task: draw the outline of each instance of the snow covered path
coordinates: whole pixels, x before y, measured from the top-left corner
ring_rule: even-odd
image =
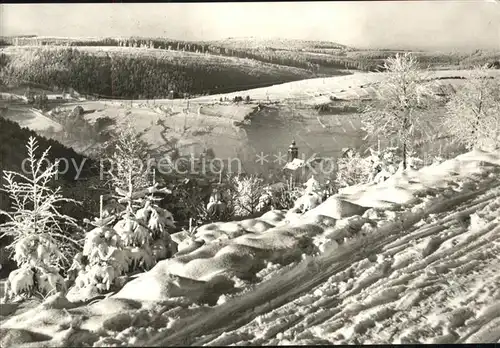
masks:
[[[197,317],[195,323],[188,319],[175,326],[181,329],[162,334],[150,343],[157,345],[215,345],[340,344],[429,343],[478,342],[495,342],[500,340],[500,326],[498,322],[500,299],[500,275],[497,270],[500,263],[500,189],[498,179],[483,181],[476,192],[457,195],[434,204],[423,212],[417,212],[398,227],[398,223],[389,223],[373,235],[359,240],[345,248],[341,246],[329,253],[286,268],[267,282],[261,284],[247,294]],[[481,216],[489,223],[483,226],[468,226],[460,218],[473,212]],[[422,226],[417,222],[426,221]]]

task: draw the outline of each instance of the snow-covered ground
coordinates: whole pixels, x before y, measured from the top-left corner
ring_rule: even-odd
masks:
[[[231,345],[435,343],[471,343],[500,342],[500,180],[500,152],[490,153],[474,151],[445,162],[418,170],[400,171],[384,183],[352,187],[328,199],[317,207],[302,215],[284,211],[271,211],[256,219],[201,226],[194,239],[206,241],[203,246],[179,235],[173,237],[186,247],[174,258],[160,262],[150,271],[137,276],[119,291],[104,299],[95,299],[84,305],[69,301],[76,298],[55,295],[46,299],[44,303],[2,304],[0,344],[4,347],[107,345]]]
[[[242,91],[211,95],[188,99],[194,105],[204,105],[218,103],[221,97],[230,101],[237,97],[250,97],[253,103],[270,101],[284,103],[289,102],[312,106],[319,105],[330,102],[334,98],[348,100],[355,100],[375,97],[378,92],[380,83],[388,78],[388,73],[372,72],[355,72],[350,75],[315,78],[311,78],[264,87],[250,89]],[[466,69],[460,70],[450,70],[429,71],[423,75],[424,79],[438,81],[438,85],[459,85],[470,76],[471,71]],[[146,103],[157,105],[185,107],[186,99],[151,99]],[[144,104],[144,101],[107,100],[109,104],[138,106]],[[493,69],[488,71],[488,76],[500,79],[500,71]],[[229,106],[227,111],[222,113],[231,113],[235,112]],[[247,109],[248,113],[253,111]]]
[[[252,89],[242,92],[238,92],[200,97],[192,100],[196,102],[218,101],[220,97],[226,97],[230,100],[236,96],[249,95],[252,100],[287,101],[299,102],[308,105],[318,105],[330,102],[332,98],[351,100],[357,100],[361,98],[373,98],[376,94],[378,90],[378,84],[388,78],[388,73],[369,72],[367,73],[357,73],[350,75],[308,79],[274,85],[269,87],[265,87]],[[442,84],[451,83],[459,83],[462,78],[468,78],[470,74],[470,70],[438,70],[431,71],[423,77],[427,79],[440,79]],[[500,71],[491,69],[488,76],[500,77]]]

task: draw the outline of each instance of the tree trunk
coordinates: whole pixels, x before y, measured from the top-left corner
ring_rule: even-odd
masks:
[[[407,169],[407,145],[405,140],[403,143],[403,168],[404,170]]]
[[[475,142],[474,144],[474,148],[478,146],[477,145],[479,141],[479,137],[477,133],[480,123],[481,114],[482,110],[482,103],[483,97],[482,90],[480,90],[480,94],[479,99],[480,97],[478,108],[476,115],[476,121],[473,127],[471,134],[474,138]]]
[[[405,170],[407,167],[407,141],[409,141],[409,134],[408,130],[410,127],[409,121],[410,117],[411,110],[407,110],[407,115],[406,113],[403,122],[403,169]]]

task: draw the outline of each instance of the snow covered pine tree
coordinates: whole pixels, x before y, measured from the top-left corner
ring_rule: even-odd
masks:
[[[78,241],[71,238],[65,228],[71,225],[76,228],[75,219],[62,214],[58,210],[58,204],[70,202],[79,203],[73,200],[65,198],[60,193],[61,187],[54,189],[48,184],[58,175],[58,160],[51,164],[47,157],[50,147],[37,159],[35,153],[38,147],[35,137],[30,137],[27,146],[28,153],[26,173],[22,174],[10,171],[4,171],[4,177],[6,184],[3,190],[8,193],[14,209],[10,212],[0,211],[9,220],[0,226],[1,236],[11,236],[14,240],[7,248],[13,250],[13,258],[20,268],[10,273],[6,286],[5,300],[15,297],[28,296],[38,294],[44,297],[61,290],[65,290],[65,283],[60,271],[72,256],[80,247]]]

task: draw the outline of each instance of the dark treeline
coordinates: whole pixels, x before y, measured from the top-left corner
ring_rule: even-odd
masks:
[[[96,40],[76,40],[49,38],[28,37],[24,38],[9,38],[8,43],[19,45],[48,45],[73,46],[59,49],[30,48],[24,53],[16,53],[16,62],[10,65],[5,55],[0,56],[0,68],[4,66],[2,80],[14,83],[33,83],[62,88],[72,87],[81,93],[129,99],[162,98],[187,94],[202,95],[231,92],[313,77],[320,75],[326,76],[346,74],[345,70],[382,71],[384,60],[399,51],[381,50],[356,50],[331,46],[303,48],[243,47],[217,42],[197,42],[162,39],[132,38],[121,39],[107,38]],[[456,66],[467,67],[486,64],[498,66],[500,59],[499,52],[478,51],[470,53],[415,52],[423,67],[437,68],[445,66]],[[159,49],[155,51],[139,50],[91,53],[75,46],[88,46],[129,47]],[[232,57],[252,60],[255,65],[265,63],[274,64],[272,71],[266,67],[246,70],[236,61],[231,61],[223,57]],[[186,57],[169,51],[199,53],[200,55]],[[292,71],[293,67],[303,70]]]
[[[417,58],[420,65],[424,68],[437,69],[444,67],[473,68],[473,66],[489,64],[493,65],[500,60],[500,51],[487,51],[477,50],[473,52],[412,52]],[[366,67],[372,67],[376,65],[382,65],[386,59],[393,56],[397,53],[402,53],[406,51],[376,50],[367,50],[365,51],[353,51],[345,52],[346,59],[358,62],[362,65],[366,63]]]
[[[27,128],[20,127],[18,123],[2,117],[0,117],[0,168],[3,170],[12,170],[21,172],[22,161],[27,157],[27,153],[25,147],[30,136],[36,137],[39,147],[39,156],[46,148],[51,147],[48,157],[51,161],[57,158],[65,158],[69,160],[72,158],[80,164],[85,157],[55,140],[46,138]],[[66,173],[60,176],[65,180],[72,180],[76,175],[76,169],[70,167]],[[90,173],[90,165],[93,163],[88,159],[84,168],[84,177]]]
[[[9,46],[12,44],[8,41],[4,39],[0,38],[0,47]]]
[[[11,57],[10,62],[6,62],[2,71],[2,80],[10,84],[22,84],[31,83],[48,86],[52,88],[73,88],[81,93],[126,98],[167,98],[172,90],[177,95],[189,94],[202,95],[234,91],[302,79],[311,76],[307,71],[288,69],[257,69],[244,68],[231,61],[203,59],[190,59],[177,54],[161,53],[152,55],[142,54],[101,53],[96,54],[75,48],[52,49],[40,47],[26,50]]]

